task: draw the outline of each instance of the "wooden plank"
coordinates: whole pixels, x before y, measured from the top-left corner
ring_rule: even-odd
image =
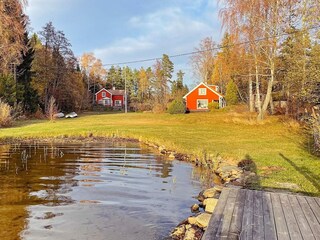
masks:
[[[253,220],[253,239],[256,240],[263,240],[264,238],[264,230],[263,213],[262,192],[260,191],[254,191],[254,195],[253,200],[254,200],[253,207],[254,205]]]
[[[230,231],[229,229],[228,239],[233,240],[237,240],[239,239],[239,235],[241,231],[242,223],[243,212],[245,203],[246,191],[248,190],[240,189],[238,192],[235,203],[233,214],[231,222]]]
[[[240,239],[252,240],[253,239],[252,237],[253,219],[253,191],[247,190],[246,196],[244,209],[242,223],[242,230],[240,234]]]
[[[287,226],[286,221],[281,204],[279,195],[275,193],[271,193],[271,198],[273,209],[275,224],[276,228],[277,238],[283,240],[290,240],[290,238]]]
[[[317,219],[319,224],[320,224],[320,207],[317,203],[315,198],[309,197],[307,198],[306,199],[309,204],[309,205],[314,213]]]
[[[222,191],[221,195],[220,195],[218,203],[214,210],[208,226],[206,231],[205,232],[203,238],[202,236],[202,240],[212,240],[216,239],[215,236],[220,226],[220,222],[223,221],[223,212],[226,205],[227,200],[230,190],[231,189],[225,188]]]
[[[225,209],[224,208],[223,218],[224,216],[222,223],[221,221],[222,226],[218,228],[221,229],[221,233],[219,230],[216,234],[216,238],[219,239],[228,239],[228,235],[230,227],[233,214],[235,205],[236,198],[238,193],[239,189],[230,189],[230,190],[228,198]]]
[[[315,198],[315,200],[320,207],[320,198]]]
[[[295,217],[292,209],[287,195],[285,194],[279,194],[280,198],[280,200],[284,214],[284,215],[287,225],[289,233],[291,239],[296,239],[298,240],[303,239],[300,232],[298,224]]]
[[[292,208],[294,214],[298,224],[303,239],[311,239],[309,240],[315,239],[312,233],[311,229],[307,220],[296,197],[297,196],[292,195],[288,195],[288,198]]]
[[[264,223],[264,227],[265,239],[268,240],[275,240],[277,239],[275,226],[273,210],[270,193],[265,192],[264,191],[262,195],[263,203],[263,209]]]
[[[320,226],[318,221],[306,199],[308,197],[298,196],[297,197],[297,198],[300,204],[302,210],[308,222],[312,232],[315,238],[320,238]]]

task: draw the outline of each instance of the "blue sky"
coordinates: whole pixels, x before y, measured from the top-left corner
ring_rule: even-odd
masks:
[[[109,0],[30,0],[26,11],[30,18],[33,31],[38,32],[47,22],[52,21],[56,28],[63,31],[71,42],[73,50],[78,57],[85,52],[92,52],[106,64],[131,61],[157,57],[161,57],[163,53],[170,55],[193,51],[202,38],[211,37],[218,42],[222,35],[220,23],[218,16],[217,0]],[[189,57],[172,58],[176,71],[180,69],[186,72],[186,83],[192,86],[193,80]],[[130,65],[137,68],[143,66],[152,66],[154,62]]]

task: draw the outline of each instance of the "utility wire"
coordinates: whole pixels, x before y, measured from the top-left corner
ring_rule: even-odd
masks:
[[[285,33],[267,37],[255,39],[252,41],[249,40],[238,43],[226,45],[219,45],[216,47],[204,50],[201,50],[189,52],[173,55],[169,55],[169,58],[174,58],[186,56],[190,56],[198,53],[202,53],[221,49],[240,45],[245,45],[250,43],[254,43],[270,39],[277,38],[285,36],[288,36],[300,32],[300,30],[296,30],[289,33]],[[156,57],[154,58],[150,58],[138,60],[123,62],[113,63],[103,64],[103,66],[122,65],[127,65],[131,64],[148,62],[153,61],[161,60],[163,58],[161,57]],[[305,30],[312,30],[320,28],[320,26],[316,26],[308,28]]]

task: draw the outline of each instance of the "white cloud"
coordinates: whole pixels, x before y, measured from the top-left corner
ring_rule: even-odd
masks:
[[[160,57],[164,53],[171,55],[180,53],[193,51],[194,47],[198,44],[201,39],[208,36],[212,36],[214,33],[213,25],[209,22],[193,18],[179,8],[176,7],[159,10],[155,12],[147,14],[143,16],[135,16],[129,19],[128,24],[132,28],[131,32],[135,31],[140,33],[138,36],[130,38],[126,38],[115,41],[103,48],[95,49],[94,53],[106,63],[116,63],[155,57]],[[189,60],[185,58],[183,59],[173,59],[173,61],[178,63],[181,65],[182,60],[187,68]],[[152,62],[147,64],[152,66]]]
[[[63,11],[67,7],[73,5],[71,4],[75,4],[75,0],[29,0],[28,7],[27,5],[26,10],[27,14],[34,16],[43,15],[49,12],[53,12],[59,10],[59,11]]]

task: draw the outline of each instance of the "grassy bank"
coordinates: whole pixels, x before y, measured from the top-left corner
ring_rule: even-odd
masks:
[[[257,165],[262,187],[285,188],[313,195],[320,196],[320,160],[310,154],[305,144],[306,140],[299,127],[294,123],[289,124],[282,121],[277,117],[270,117],[263,123],[254,122],[254,117],[232,111],[222,112],[212,113],[198,113],[183,115],[155,114],[148,113],[108,114],[85,114],[76,119],[63,119],[50,122],[43,120],[17,121],[14,127],[0,130],[0,138],[47,138],[61,136],[87,136],[91,134],[95,136],[115,136],[135,138],[145,141],[150,141],[182,153],[194,154],[198,156],[209,155],[213,157],[219,155],[232,161],[239,161],[246,155],[250,155]]]

